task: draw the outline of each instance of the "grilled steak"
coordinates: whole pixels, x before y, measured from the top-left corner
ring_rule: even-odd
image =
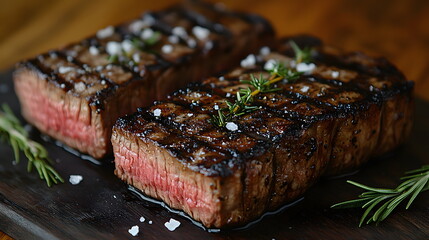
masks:
[[[272,28],[264,19],[254,15],[233,12],[197,1],[156,12],[143,14],[142,18],[126,24],[101,30],[95,35],[78,43],[72,44],[58,50],[51,51],[19,64],[14,75],[15,89],[20,100],[24,117],[41,131],[84,153],[87,153],[95,158],[100,158],[111,152],[110,136],[112,126],[119,116],[134,112],[137,107],[145,106],[190,82],[198,81],[203,77],[228,68],[254,49],[270,43],[274,35]]]
[[[224,227],[241,225],[300,196],[321,176],[343,173],[361,165],[370,158],[391,150],[403,141],[409,133],[412,125],[413,101],[412,93],[413,83],[408,81],[395,67],[383,58],[371,58],[361,53],[344,53],[321,44],[319,40],[311,37],[300,36],[293,38],[302,48],[308,46],[313,48],[314,66],[294,82],[283,81],[276,84],[278,91],[256,95],[252,104],[260,109],[233,119],[234,127],[218,127],[210,122],[211,116],[216,115],[217,109],[226,107],[225,100],[234,102],[237,90],[248,87],[239,80],[250,79],[250,75],[268,75],[264,68],[267,61],[274,59],[293,67],[294,55],[287,39],[282,41],[274,52],[263,51],[256,59],[256,64],[244,64],[244,68],[238,68],[219,78],[209,78],[201,84],[195,84],[170,95],[167,100],[158,102],[131,115],[119,119],[114,127],[112,136],[117,176],[152,197],[162,200],[173,208],[182,210],[208,227]]]

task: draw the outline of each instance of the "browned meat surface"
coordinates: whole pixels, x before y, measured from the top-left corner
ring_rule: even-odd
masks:
[[[237,128],[218,127],[208,121],[217,113],[216,109],[226,107],[225,100],[234,102],[237,89],[248,87],[239,80],[268,73],[263,70],[266,62],[273,59],[293,66],[294,55],[287,40],[282,41],[276,52],[268,52],[266,48],[256,58],[256,65],[247,60],[244,68],[238,68],[219,78],[209,78],[202,84],[197,84],[175,92],[166,100],[141,109],[137,113],[119,119],[114,127],[112,138],[117,176],[152,197],[162,200],[173,208],[180,209],[208,227],[225,227],[241,225],[258,217],[268,210],[273,210],[303,194],[317,179],[324,175],[339,174],[356,168],[372,157],[388,152],[402,142],[408,135],[412,126],[413,104],[412,90],[413,86],[392,64],[381,58],[371,58],[361,53],[343,53],[321,44],[319,40],[309,37],[295,37],[295,41],[303,47],[312,45],[315,65],[312,70],[300,76],[296,82],[283,81],[276,84],[278,91],[256,95],[252,104],[261,107],[256,111],[243,115],[233,120]]]
[[[137,107],[146,106],[156,99],[160,99],[190,82],[199,81],[202,77],[218,72],[238,63],[240,59],[255,49],[270,43],[274,34],[269,24],[263,19],[257,16],[233,12],[197,1],[192,1],[183,5],[173,7],[162,11],[145,13],[141,18],[126,24],[101,30],[95,35],[78,43],[72,44],[60,49],[43,54],[19,64],[14,76],[15,88],[21,103],[23,115],[29,123],[33,124],[42,132],[49,135],[82,152],[100,159],[111,152],[110,136],[112,126],[118,117],[135,111]]]

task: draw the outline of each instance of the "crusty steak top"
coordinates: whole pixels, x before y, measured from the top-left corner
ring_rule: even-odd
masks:
[[[294,83],[282,82],[274,86],[282,90],[257,95],[252,104],[261,107],[256,111],[233,120],[238,126],[238,131],[231,131],[225,128],[220,128],[210,123],[211,116],[216,115],[218,109],[227,107],[224,100],[235,102],[237,90],[249,86],[239,81],[250,79],[250,73],[256,76],[268,74],[262,69],[267,60],[274,59],[290,64],[293,59],[293,52],[287,43],[289,39],[285,39],[278,47],[278,51],[259,56],[261,60],[254,66],[247,68],[238,68],[219,78],[210,78],[201,84],[195,84],[172,94],[166,101],[158,102],[148,108],[139,109],[135,114],[119,119],[115,127],[128,131],[142,138],[152,141],[161,147],[168,149],[173,156],[194,170],[203,172],[208,175],[227,175],[234,171],[246,158],[254,158],[282,139],[299,137],[303,130],[316,122],[328,119],[345,118],[360,114],[374,105],[381,107],[383,103],[399,94],[409,94],[413,87],[413,82],[409,81],[391,64],[383,58],[373,59],[361,53],[342,53],[319,44],[313,45],[315,69],[309,74],[304,74]],[[303,46],[310,39],[297,37],[293,39]]]

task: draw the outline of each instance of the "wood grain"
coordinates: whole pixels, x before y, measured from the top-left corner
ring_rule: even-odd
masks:
[[[287,0],[271,0],[267,1],[245,0],[224,0],[224,4],[230,8],[258,13],[266,17],[272,22],[280,36],[301,33],[309,33],[319,37],[329,44],[341,47],[346,50],[361,50],[374,55],[385,56],[399,67],[408,78],[416,82],[416,94],[421,98],[429,100],[429,26],[429,0],[377,0],[321,0],[317,1],[303,0],[299,1]],[[91,1],[77,0],[72,1],[36,0],[32,1],[22,0],[14,0],[3,3],[0,12],[0,69],[6,69],[12,67],[14,63],[20,60],[62,45],[79,40],[105,26],[133,19],[146,10],[158,9],[180,1],[168,0],[149,1],[133,0],[95,0]],[[0,232],[0,240],[11,239],[6,235]]]

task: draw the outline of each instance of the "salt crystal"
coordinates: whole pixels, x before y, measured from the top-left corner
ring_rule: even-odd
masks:
[[[83,179],[84,178],[80,175],[70,175],[69,180],[69,181],[72,185],[76,185],[80,183]]]
[[[242,60],[240,64],[242,68],[243,67],[249,67],[254,66],[256,62],[256,59],[255,55],[251,54],[246,57],[246,58]]]
[[[188,113],[187,115],[188,117],[192,117],[193,115],[193,113]]]
[[[238,129],[238,125],[233,122],[227,122],[226,126],[225,126],[228,130],[233,131],[239,130]]]
[[[60,86],[62,89],[66,87],[66,86],[63,82]]]
[[[271,59],[267,61],[264,66],[264,69],[268,71],[274,69],[277,63],[277,61],[273,59]]]
[[[172,52],[173,50],[173,46],[168,44],[166,45],[164,45],[161,50],[162,50],[163,53],[168,54]]]
[[[173,34],[183,38],[187,38],[187,33],[185,29],[183,27],[177,26],[178,27],[174,27],[172,30],[172,32]]]
[[[135,49],[133,44],[130,40],[126,39],[127,40],[122,41],[121,46],[123,50],[127,53],[131,53]]]
[[[209,36],[210,32],[211,31],[207,29],[200,26],[195,26],[194,28],[193,26],[192,32],[199,40],[203,40],[207,38]]]
[[[169,231],[173,231],[179,227],[181,223],[178,221],[172,218],[171,217],[168,223],[167,221],[164,225]]]
[[[91,55],[98,55],[99,53],[99,52],[98,48],[94,46],[90,46],[89,51]]]
[[[155,117],[157,117],[161,116],[161,109],[158,108],[154,110],[153,113]]]
[[[109,37],[113,35],[114,31],[114,27],[113,26],[109,26],[105,28],[100,30],[96,33],[96,36],[100,39],[104,39]]]
[[[214,109],[217,110],[219,110],[219,106],[218,105],[214,105]]]
[[[130,31],[134,33],[137,33],[142,30],[141,29],[147,25],[144,21],[140,20],[137,20],[135,21],[129,25],[129,27]]]
[[[369,89],[371,92],[374,91],[374,87],[371,85],[370,84]]]
[[[145,218],[144,217],[140,217],[139,221],[142,222],[146,221],[145,220]]]
[[[104,81],[103,79],[101,82],[102,85],[105,85],[106,83],[105,79]]]
[[[141,34],[141,38],[144,40],[146,40],[150,38],[154,35],[154,31],[150,28],[147,28],[143,30]]]
[[[266,46],[262,47],[260,50],[260,54],[263,56],[268,55],[270,52],[270,48]]]
[[[224,76],[220,76],[219,79],[220,81],[224,81],[225,80]]]
[[[58,71],[60,74],[64,74],[68,72],[73,71],[76,69],[72,67],[66,67],[62,66],[60,67],[59,67]]]
[[[230,97],[231,95],[232,94],[228,92],[227,94],[226,92],[226,97]]]
[[[303,93],[308,92],[309,88],[309,86],[304,86],[301,88],[301,92],[305,92]]]
[[[303,72],[307,74],[311,73],[316,67],[317,66],[313,63],[300,63],[296,65],[296,70],[299,72]]]
[[[112,41],[111,41],[107,43],[106,47],[106,51],[111,55],[117,55],[121,54],[122,50],[122,48],[121,43]]]
[[[333,71],[332,70],[331,75],[333,78],[338,78],[339,76],[339,72],[337,71]]]
[[[136,226],[132,226],[128,231],[132,236],[137,236],[137,235],[139,232],[139,226],[135,225]]]
[[[77,82],[79,83],[76,83],[74,87],[77,92],[83,92],[86,88],[86,87],[85,83],[81,82]]]
[[[138,53],[134,53],[132,57],[134,62],[136,62],[136,63],[140,62],[140,54]]]
[[[150,224],[154,223],[150,220],[150,221],[147,222]]]
[[[207,51],[211,50],[213,47],[214,46],[212,41],[207,41],[204,46],[204,49]]]
[[[187,41],[188,47],[193,48],[195,48],[197,44],[195,40],[193,39],[188,39]]]
[[[179,37],[175,35],[171,35],[168,37],[168,41],[172,44],[176,44],[179,43]]]

